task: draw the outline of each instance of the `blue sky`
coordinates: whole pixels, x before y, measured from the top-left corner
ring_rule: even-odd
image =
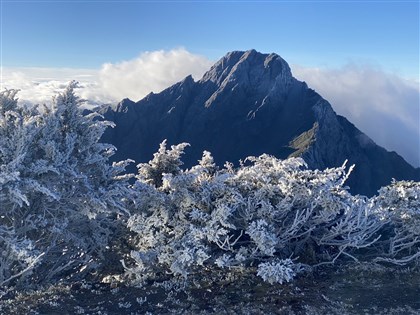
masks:
[[[123,1],[77,1],[0,0],[1,16],[1,67],[0,90],[7,88],[20,89],[19,97],[22,102],[46,103],[73,79],[80,81],[79,95],[93,105],[117,102],[126,97],[139,100],[150,92],[158,92],[190,74],[197,80],[218,59],[230,51],[254,49],[264,53],[276,52],[286,60],[297,78],[305,81],[331,103],[336,112],[346,117],[381,146],[399,153],[413,165],[420,166],[420,152],[419,21],[419,1],[390,0],[322,1],[199,1]]]
[[[254,48],[262,52],[277,52],[289,62],[309,66],[335,67],[350,62],[371,63],[406,77],[418,78],[419,66],[419,1],[413,1],[58,1],[13,1],[2,0],[2,55],[4,67],[55,67],[96,68],[107,62],[116,62],[137,56],[140,52],[181,47],[215,60],[232,50],[245,50]]]

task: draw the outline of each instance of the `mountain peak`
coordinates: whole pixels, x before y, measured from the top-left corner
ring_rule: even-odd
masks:
[[[205,82],[209,81],[215,83],[220,86],[229,81],[236,81],[244,80],[251,83],[254,81],[261,81],[262,77],[266,77],[270,81],[280,75],[284,78],[292,78],[292,76],[290,68],[286,61],[276,54],[266,54],[260,53],[253,49],[246,51],[233,51],[228,53],[212,66],[210,70],[206,72],[200,82]]]
[[[234,51],[227,54],[212,66],[210,70],[204,74],[203,78],[198,82],[216,88],[205,104],[206,108],[212,104],[217,103],[219,99],[224,99],[226,94],[238,94],[247,95],[251,97],[258,96],[271,96],[275,93],[277,97],[283,97],[296,79],[293,78],[290,68],[286,61],[276,54],[264,54],[252,49],[247,51]]]
[[[146,98],[134,104],[130,101],[124,100],[114,113],[111,109],[104,114],[106,119],[114,121],[117,126],[113,129],[108,129],[102,141],[113,143],[118,149],[114,160],[133,159],[140,163],[149,160],[162,140],[167,138],[168,144],[187,142],[191,144],[189,154],[185,156],[184,161],[186,167],[192,166],[202,155],[203,150],[211,151],[217,164],[222,165],[227,161],[234,162],[251,155],[270,154],[280,158],[295,156],[303,157],[310,167],[322,169],[329,167],[341,166],[345,159],[356,166],[347,183],[354,193],[373,195],[378,188],[389,183],[391,178],[402,179],[418,179],[420,175],[398,155],[390,153],[378,146],[346,119],[336,115],[330,104],[305,83],[293,78],[289,65],[277,54],[263,54],[254,50],[230,52],[213,65],[200,81],[196,82],[190,76],[159,93]]]

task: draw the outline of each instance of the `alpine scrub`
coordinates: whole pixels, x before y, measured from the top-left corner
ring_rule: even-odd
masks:
[[[210,268],[232,269],[257,268],[257,274],[270,283],[282,283],[291,281],[298,273],[326,264],[334,264],[337,260],[357,262],[367,260],[363,253],[368,249],[374,252],[375,261],[403,263],[418,259],[418,241],[413,234],[411,224],[404,224],[384,206],[384,198],[389,205],[399,200],[399,210],[404,205],[411,210],[402,210],[419,216],[418,202],[419,184],[412,182],[407,183],[407,198],[395,195],[383,196],[387,189],[394,189],[395,184],[381,190],[379,196],[369,199],[363,196],[352,196],[344,184],[353,167],[346,169],[346,162],[341,167],[322,170],[309,170],[305,162],[300,158],[280,160],[268,155],[249,157],[237,169],[228,163],[221,169],[217,168],[210,153],[206,151],[196,166],[186,170],[179,169],[182,164],[180,159],[187,144],[181,144],[167,149],[165,140],[151,162],[138,165],[139,173],[134,188],[137,198],[127,226],[136,235],[130,263],[124,262],[128,277],[134,284],[139,285],[164,273],[184,279]],[[408,247],[414,251],[407,257],[398,260],[401,250]],[[407,245],[397,252],[394,248],[398,239]],[[385,233],[389,226],[393,226],[395,237]],[[410,242],[403,235],[410,234]]]
[[[25,287],[51,283],[64,278],[83,278],[86,273],[99,268],[101,260],[113,230],[117,224],[116,215],[125,212],[124,197],[128,196],[127,175],[120,175],[128,161],[111,165],[107,163],[114,150],[113,146],[100,143],[99,139],[110,123],[95,120],[95,115],[83,116],[80,107],[81,102],[74,92],[77,83],[72,82],[63,93],[55,98],[52,107],[26,109],[17,105],[16,91],[4,91],[0,97],[0,225],[0,245],[2,250],[0,274],[0,286],[17,285]]]
[[[98,282],[111,277],[130,285],[142,286],[151,282],[159,283],[171,278],[172,287],[195,286],[194,278],[210,270],[228,274],[232,271],[250,270],[270,284],[290,282],[298,276],[327,264],[367,262],[411,266],[420,261],[420,183],[411,181],[395,181],[379,190],[377,195],[370,198],[350,193],[345,183],[353,167],[343,166],[321,170],[310,169],[301,157],[282,160],[266,154],[256,157],[248,157],[237,166],[227,162],[223,167],[217,166],[210,152],[204,151],[202,157],[195,166],[184,170],[181,158],[189,144],[183,143],[169,147],[164,140],[150,162],[138,164],[138,175],[126,174],[125,167],[134,161],[109,162],[116,148],[100,141],[105,129],[113,125],[95,113],[84,115],[80,107],[82,101],[75,95],[76,83],[72,82],[63,93],[56,96],[52,106],[25,107],[18,103],[16,90],[0,92],[0,296],[12,289],[25,290],[61,282],[72,283],[87,279]]]

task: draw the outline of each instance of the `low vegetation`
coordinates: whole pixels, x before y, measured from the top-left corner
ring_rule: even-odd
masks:
[[[231,277],[240,283],[254,276],[276,287],[313,275],[323,268],[366,265],[374,266],[414,268],[420,262],[420,182],[394,181],[371,198],[349,194],[345,182],[352,169],[344,163],[341,167],[323,170],[310,170],[301,158],[280,160],[268,155],[246,158],[238,168],[227,162],[223,167],[216,166],[210,152],[205,152],[196,166],[182,170],[182,156],[188,144],[184,143],[167,148],[165,140],[150,162],[137,165],[138,175],[126,174],[125,167],[134,161],[108,162],[116,148],[100,142],[104,129],[113,125],[100,119],[96,114],[82,115],[80,108],[81,100],[73,93],[77,83],[71,83],[65,92],[55,98],[52,107],[43,106],[27,108],[19,104],[14,89],[0,93],[0,297],[5,298],[12,292],[23,293],[56,285],[73,285],[81,282],[119,284],[140,290],[158,284],[159,289],[176,294],[206,287],[206,275],[223,275],[224,279]]]

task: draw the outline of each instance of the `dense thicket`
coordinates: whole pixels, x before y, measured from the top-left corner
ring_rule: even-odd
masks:
[[[303,160],[299,158],[280,160],[268,155],[247,158],[237,170],[228,163],[221,169],[217,169],[209,152],[205,152],[197,165],[188,170],[181,170],[180,158],[187,143],[166,149],[164,141],[153,160],[146,164],[139,164],[137,181],[133,187],[137,196],[135,206],[127,225],[137,236],[131,256],[134,266],[126,269],[136,284],[156,276],[163,271],[184,278],[210,267],[231,269],[256,266],[258,275],[270,283],[290,281],[298,272],[325,264],[333,264],[337,259],[357,261],[368,260],[406,264],[419,258],[420,184],[413,182],[395,182],[379,191],[379,195],[370,199],[360,195],[351,196],[344,184],[353,167],[346,171],[345,162],[343,167],[323,170],[309,170]]]
[[[0,95],[0,228],[1,232],[0,243],[2,251],[0,269],[0,286],[15,283],[25,285],[51,282],[66,276],[76,276],[81,277],[91,268],[97,268],[110,236],[116,224],[116,214],[125,212],[124,199],[128,194],[127,176],[120,176],[127,162],[123,162],[111,165],[107,163],[114,150],[112,146],[98,142],[108,123],[93,119],[95,115],[83,116],[79,107],[81,101],[74,94],[75,83],[71,83],[65,92],[56,97],[51,108],[46,107],[26,109],[17,105],[16,91],[6,91]]]
[[[255,267],[257,274],[270,283],[290,281],[303,270],[309,271],[318,266],[343,261],[368,261],[403,265],[418,263],[420,256],[420,188],[419,182],[395,182],[383,188],[372,198],[351,195],[344,184],[352,168],[343,167],[323,170],[309,170],[302,159],[279,160],[269,155],[247,158],[237,169],[228,163],[221,169],[216,166],[210,153],[206,151],[196,166],[183,171],[181,157],[188,144],[183,143],[168,149],[164,140],[151,162],[139,164],[135,184],[129,184],[130,175],[122,175],[129,161],[110,164],[109,159],[116,149],[99,141],[104,131],[110,124],[95,118],[95,113],[84,117],[80,109],[81,100],[74,94],[76,83],[71,83],[64,92],[55,98],[52,106],[26,108],[19,105],[14,89],[0,93],[0,287],[33,287],[37,285],[78,279],[94,274],[99,279],[107,275],[100,265],[122,264],[126,270],[124,280],[137,285],[169,273],[176,279],[185,279],[210,268],[225,270]],[[111,261],[103,254],[112,250],[115,259]]]

